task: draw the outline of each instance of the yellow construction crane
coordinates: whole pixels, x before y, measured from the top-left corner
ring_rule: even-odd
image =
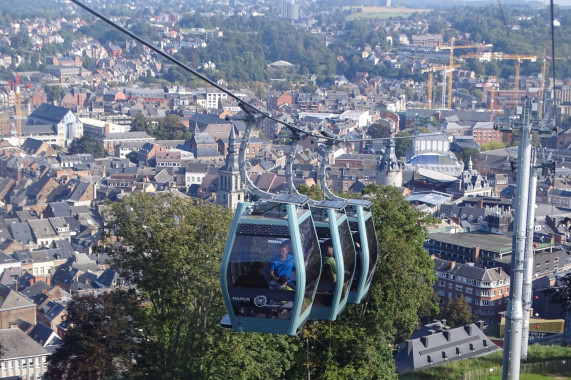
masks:
[[[433,73],[436,71],[445,71],[451,72],[455,69],[461,66],[459,65],[452,65],[450,66],[435,66],[427,68],[422,70],[422,73],[428,72],[427,96],[428,100],[428,108],[431,109],[432,107],[432,99],[433,77]]]
[[[516,100],[518,97],[519,87],[520,65],[521,61],[526,60],[534,62],[539,58],[537,56],[527,55],[511,54],[507,54],[496,52],[489,53],[468,53],[460,57],[463,58],[474,58],[479,59],[483,61],[498,60],[516,60],[516,67],[514,89]]]
[[[451,67],[454,63],[453,56],[454,58],[454,49],[480,48],[484,48],[493,47],[493,44],[482,44],[464,45],[454,46],[455,39],[456,38],[452,37],[447,45],[444,45],[436,47],[436,50],[450,50],[449,65]],[[453,76],[452,71],[448,71],[448,98],[447,108],[451,110],[452,102],[452,84]]]

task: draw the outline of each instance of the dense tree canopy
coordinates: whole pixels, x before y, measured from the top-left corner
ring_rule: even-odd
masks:
[[[323,200],[323,190],[316,185],[308,186],[306,184],[302,184],[298,186],[298,191],[302,194],[309,196],[311,199],[316,200],[318,201]]]
[[[69,326],[62,344],[48,360],[49,366],[44,378],[57,380],[66,379],[98,379],[109,378],[133,370],[133,362],[139,358],[143,348],[142,342],[146,339],[142,329],[146,316],[141,306],[142,300],[133,292],[117,290],[99,295],[92,294],[74,297],[67,307],[67,315],[66,320]]]
[[[456,299],[445,299],[440,306],[440,312],[438,315],[438,319],[444,319],[447,321],[447,325],[453,328],[463,326],[474,322],[475,316],[471,311],[471,307],[468,303],[463,295],[461,295]]]
[[[90,136],[86,135],[78,139],[74,139],[70,145],[68,151],[72,154],[91,154],[95,158],[100,158],[105,157],[107,153],[105,148],[102,142],[96,140]]]
[[[113,204],[110,211],[112,219],[108,227],[122,243],[109,246],[114,264],[123,269],[123,275],[140,289],[151,303],[149,316],[152,321],[147,327],[153,338],[145,364],[147,372],[154,378],[190,378],[206,378],[212,364],[212,354],[219,351],[225,343],[218,325],[223,309],[218,283],[219,264],[230,222],[231,212],[219,207],[203,205],[193,205],[191,201],[180,200],[166,194],[156,195],[139,193]]]
[[[188,128],[182,122],[180,116],[173,114],[168,114],[165,118],[160,118],[154,123],[149,119],[145,118],[141,113],[138,113],[133,120],[131,128],[132,131],[143,131],[150,135],[160,140],[186,140],[191,139],[192,135]]]

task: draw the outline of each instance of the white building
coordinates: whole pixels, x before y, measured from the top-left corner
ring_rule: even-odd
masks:
[[[209,109],[218,109],[219,107],[219,100],[222,99],[227,99],[227,94],[218,90],[213,88],[210,88],[206,90],[206,108]]]

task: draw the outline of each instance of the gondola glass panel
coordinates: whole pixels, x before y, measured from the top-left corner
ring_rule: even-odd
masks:
[[[237,209],[224,255],[221,270],[221,284],[231,326],[236,331],[249,331],[287,334],[294,335],[308,318],[319,277],[307,273],[314,273],[319,270],[321,263],[317,238],[309,210],[296,204],[285,204],[277,202],[267,202],[264,211],[260,213],[252,212],[251,204],[239,204]]]
[[[321,275],[310,317],[310,319],[327,320],[335,320],[340,312],[345,308],[348,297],[348,290],[354,274],[355,266],[355,250],[349,226],[347,217],[343,211],[344,202],[323,201],[311,206],[313,218],[322,253],[322,260]]]
[[[348,217],[357,255],[355,275],[351,284],[348,303],[360,303],[362,299],[368,292],[378,257],[377,240],[371,212],[366,209],[371,204],[367,201],[353,200],[349,200],[347,210]]]

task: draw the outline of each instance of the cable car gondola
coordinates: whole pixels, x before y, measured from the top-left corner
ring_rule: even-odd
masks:
[[[357,257],[355,273],[350,289],[348,303],[360,303],[362,299],[368,292],[371,283],[378,258],[378,245],[372,215],[370,211],[370,201],[350,199],[347,202],[346,210],[352,234],[354,240]]]
[[[312,215],[322,254],[321,274],[310,315],[310,319],[334,321],[344,309],[348,299],[349,287],[352,282],[355,269],[355,250],[347,216],[344,212],[345,202],[327,200],[311,204]]]
[[[325,169],[329,153],[332,147],[332,143],[327,143],[326,153],[322,159],[319,175],[320,183],[326,198],[337,201],[343,201],[347,202],[346,213],[347,213],[357,256],[355,273],[351,285],[348,302],[351,303],[360,303],[362,299],[367,293],[370,287],[374,271],[378,258],[378,244],[371,212],[370,211],[370,202],[364,200],[350,199],[344,199],[332,193],[327,186]],[[363,268],[369,268],[364,271]]]
[[[283,194],[271,200],[255,203],[240,203],[236,211],[224,254],[221,269],[221,285],[231,327],[235,331],[242,331],[272,333],[295,335],[309,317],[319,278],[321,263],[319,246],[310,211],[307,205],[309,198],[304,196],[287,195]]]

